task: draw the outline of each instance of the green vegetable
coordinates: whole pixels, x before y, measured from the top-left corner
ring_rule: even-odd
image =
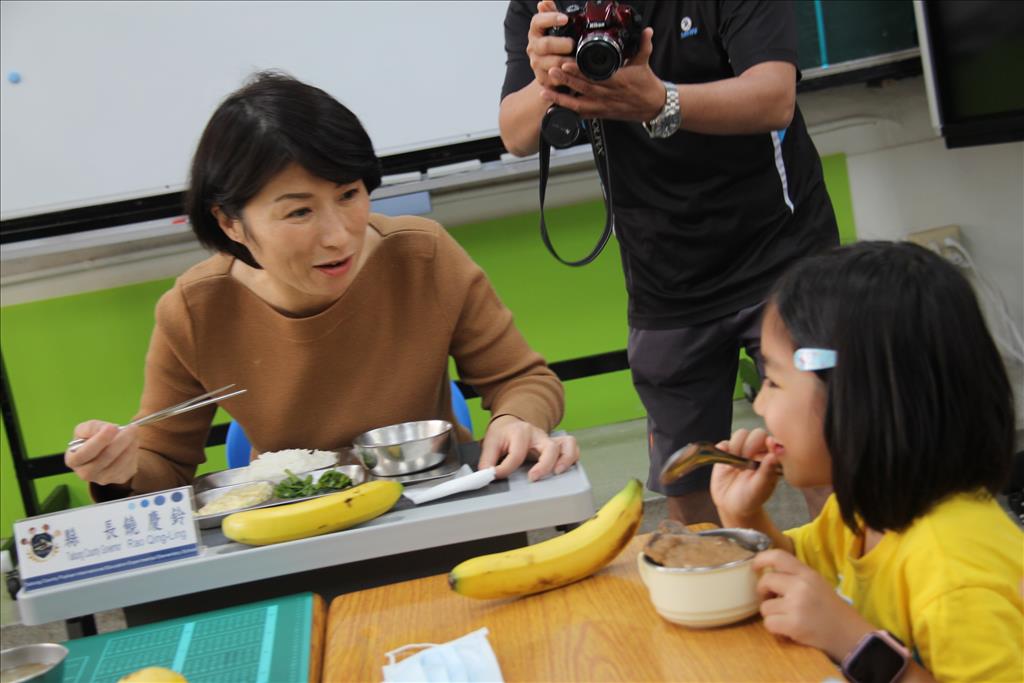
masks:
[[[349,477],[343,473],[336,470],[330,470],[322,475],[318,482],[320,489],[326,489],[335,490],[344,488],[351,485],[351,481]]]
[[[281,481],[275,488],[275,495],[279,498],[291,498],[306,497],[338,490],[346,488],[352,485],[351,479],[343,473],[336,470],[331,470],[322,474],[318,481],[314,484],[312,475],[301,478],[286,469],[287,478]]]

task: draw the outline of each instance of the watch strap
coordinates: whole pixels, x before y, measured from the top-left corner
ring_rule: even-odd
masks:
[[[888,679],[889,683],[897,680],[907,668],[911,655],[909,649],[895,636],[884,629],[870,632],[861,638],[857,645],[843,660],[841,664],[841,670],[845,678],[853,683],[866,683],[853,674],[854,664],[874,641],[881,641],[890,649],[902,658],[902,664]],[[876,676],[870,680],[882,680]]]
[[[681,122],[681,116],[678,89],[674,83],[667,81],[662,81],[666,94],[665,103],[661,110],[655,118],[642,124],[647,133],[653,138],[665,138],[670,136],[678,130]]]

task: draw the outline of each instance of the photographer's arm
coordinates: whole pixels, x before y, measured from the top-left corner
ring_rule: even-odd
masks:
[[[696,84],[677,84],[681,114],[681,128],[698,133],[716,135],[736,135],[762,133],[787,127],[791,123],[796,101],[796,71],[791,63],[779,61],[766,61],[752,66],[738,76],[708,83]],[[659,112],[665,101],[663,85],[647,64],[650,46],[647,28],[641,49],[636,58],[607,81],[596,83],[583,78],[575,63],[564,64],[559,72],[553,69],[548,77],[553,86],[563,85],[580,94],[576,97],[556,92],[553,87],[544,89],[542,95],[547,104],[555,103],[575,111],[581,116],[636,121],[649,121]]]
[[[527,156],[538,151],[541,120],[551,103],[542,98],[544,88],[535,80],[528,85],[504,98],[501,103],[499,114],[499,126],[502,141],[508,151],[517,156]]]
[[[760,63],[749,68],[739,76],[711,83],[678,85],[682,118],[681,127],[694,132],[719,135],[763,133],[788,127],[792,121],[796,104],[796,69],[791,63],[778,61]]]
[[[563,26],[567,21],[566,15],[560,13],[552,0],[543,0],[537,4],[538,13],[531,17],[526,36],[525,59],[515,45],[505,47],[509,52],[510,70],[523,69],[527,60],[534,79],[519,90],[510,93],[502,99],[499,115],[499,125],[502,141],[509,152],[518,156],[527,156],[538,151],[538,146],[541,120],[550,104],[541,97],[544,88],[548,83],[548,73],[559,69],[562,64],[572,61],[573,39],[548,35],[549,30],[557,26]],[[524,19],[522,15],[514,13],[512,7],[506,23]]]

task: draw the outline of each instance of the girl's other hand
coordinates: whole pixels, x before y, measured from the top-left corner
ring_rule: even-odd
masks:
[[[711,495],[725,526],[755,526],[752,521],[761,515],[763,505],[770,497],[777,483],[778,476],[775,472],[776,458],[771,452],[772,439],[763,428],[757,428],[753,430],[738,429],[729,440],[715,445],[722,450],[761,462],[761,466],[755,470],[745,470],[722,464],[714,465],[710,486]]]
[[[73,450],[69,448],[65,453],[65,464],[83,480],[101,485],[116,484],[128,484],[135,475],[138,467],[137,432],[135,427],[129,427],[119,431],[118,425],[97,420],[91,420],[77,425],[74,430],[74,437],[87,440]]]
[[[775,634],[787,637],[799,643],[820,649],[837,661],[841,661],[874,626],[838,595],[834,587],[827,583],[823,577],[792,555],[779,549],[770,549],[755,556],[753,566],[761,575],[757,585],[758,594],[762,601],[760,609],[766,629]]]

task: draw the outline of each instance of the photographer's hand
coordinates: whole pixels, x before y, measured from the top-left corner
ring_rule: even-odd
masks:
[[[567,60],[557,68],[551,68],[548,72],[548,82],[541,96],[547,101],[572,110],[585,118],[599,118],[636,121],[648,121],[656,117],[663,107],[666,99],[665,89],[660,78],[654,74],[649,65],[653,41],[653,29],[648,27],[642,33],[637,54],[608,80],[598,82],[592,81],[583,76],[574,60]],[[555,91],[557,86],[564,86],[578,94],[573,95]]]
[[[565,63],[573,63],[572,54],[574,43],[572,38],[547,35],[548,30],[557,26],[564,26],[568,20],[567,16],[559,12],[553,0],[543,0],[537,4],[538,12],[531,20],[526,51],[537,83],[543,87],[550,86],[548,74],[552,69],[557,70]]]
[[[526,51],[535,78],[528,85],[515,92],[509,94],[500,102],[499,125],[502,141],[508,151],[518,156],[525,156],[538,152],[541,121],[550,104],[541,97],[549,81],[548,74],[551,70],[559,71],[563,63],[574,61],[571,56],[574,42],[571,38],[546,35],[549,29],[556,26],[564,26],[569,18],[564,14],[560,13],[552,0],[543,0],[537,4],[538,14],[531,18]]]

